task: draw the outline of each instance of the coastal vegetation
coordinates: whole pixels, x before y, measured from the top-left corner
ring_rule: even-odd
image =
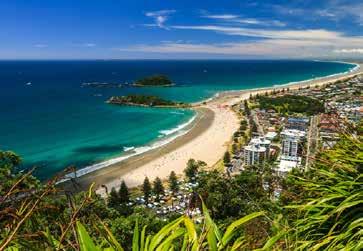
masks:
[[[362,246],[363,209],[362,180],[363,144],[362,135],[345,135],[341,135],[341,140],[330,150],[321,151],[308,171],[294,170],[285,177],[279,176],[269,164],[250,167],[236,175],[230,176],[216,170],[210,172],[202,161],[190,160],[187,165],[186,175],[198,185],[192,191],[193,207],[202,208],[202,217],[172,214],[161,217],[144,205],[129,204],[131,195],[123,181],[118,189],[113,189],[106,200],[94,193],[93,185],[88,191],[75,194],[63,191],[56,185],[57,177],[43,184],[32,176],[32,170],[26,173],[17,173],[16,170],[22,159],[12,152],[0,152],[0,250],[172,250],[356,250],[360,250]],[[145,196],[150,198],[164,192],[165,186],[159,179],[151,182],[146,177],[142,190]],[[175,178],[170,178],[170,184],[178,183]]]
[[[152,107],[178,107],[183,108],[188,107],[188,104],[180,102],[169,101],[157,96],[146,95],[142,95],[140,94],[138,95],[116,96],[111,97],[107,102],[107,103],[119,105],[139,106]]]
[[[163,75],[155,75],[147,77],[138,80],[134,82],[133,86],[144,87],[168,87],[173,86],[173,84],[172,82],[167,76]]]
[[[173,171],[172,171],[169,176],[169,187],[173,194],[176,194],[179,190],[179,186],[178,179],[175,172]]]
[[[257,95],[259,96],[254,97],[259,101],[260,109],[272,109],[279,113],[284,114],[303,113],[307,115],[312,115],[324,112],[324,104],[320,101],[316,99],[304,96],[294,95],[286,95],[275,97],[263,96]]]

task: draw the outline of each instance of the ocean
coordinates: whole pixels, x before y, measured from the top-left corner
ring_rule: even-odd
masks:
[[[356,65],[335,62],[278,60],[141,60],[91,60],[87,61],[0,61],[0,150],[13,150],[22,157],[23,162],[20,168],[25,169],[36,166],[35,175],[42,180],[48,179],[67,167],[74,166],[79,169],[115,158],[119,160],[133,154],[140,153],[166,143],[184,132],[195,115],[193,111],[186,109],[182,110],[116,106],[104,103],[110,96],[141,93],[161,96],[166,99],[187,102],[195,102],[209,98],[221,91],[267,87],[316,78],[350,71]],[[126,86],[120,88],[92,87],[83,86],[82,83],[131,83],[140,78],[154,74],[166,74],[176,85],[172,87],[162,88],[153,87],[141,88]]]

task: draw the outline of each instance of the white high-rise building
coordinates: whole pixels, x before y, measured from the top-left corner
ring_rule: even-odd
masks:
[[[258,145],[248,145],[244,147],[244,161],[245,165],[251,166],[252,165],[261,164],[264,160],[266,157],[266,148]]]
[[[256,137],[252,139],[251,140],[249,144],[250,145],[245,146],[244,149],[244,164],[249,166],[254,165],[261,164],[269,155],[269,153],[271,141],[263,137]]]
[[[301,163],[301,159],[300,152],[301,154],[302,143],[305,138],[306,132],[295,129],[286,129],[281,132],[282,143],[281,156],[279,166],[277,170],[279,174],[284,175],[292,169],[297,167]]]
[[[289,129],[291,130],[285,130],[281,132],[282,143],[281,158],[281,159],[290,160],[298,160],[300,149],[301,151],[301,144],[306,135],[307,134],[303,131],[298,130],[294,129]]]
[[[251,139],[249,144],[252,145],[260,146],[261,147],[265,147],[266,155],[267,158],[269,155],[270,147],[271,143],[272,142],[264,137],[256,137]]]

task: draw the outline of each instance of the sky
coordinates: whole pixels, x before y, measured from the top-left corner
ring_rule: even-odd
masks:
[[[363,58],[363,0],[266,0],[262,1],[244,0],[163,0],[47,0],[0,0],[0,59],[214,59],[233,58],[231,59],[297,58],[334,59]]]

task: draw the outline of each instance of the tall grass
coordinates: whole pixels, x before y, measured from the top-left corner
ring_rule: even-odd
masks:
[[[363,244],[363,145],[362,138],[358,136],[346,136],[332,149],[326,151],[317,156],[315,163],[309,172],[302,176],[295,177],[296,184],[302,188],[301,194],[303,199],[298,203],[292,203],[284,208],[290,210],[293,219],[288,223],[280,224],[279,232],[275,237],[275,242],[286,249],[293,250],[363,250]]]

